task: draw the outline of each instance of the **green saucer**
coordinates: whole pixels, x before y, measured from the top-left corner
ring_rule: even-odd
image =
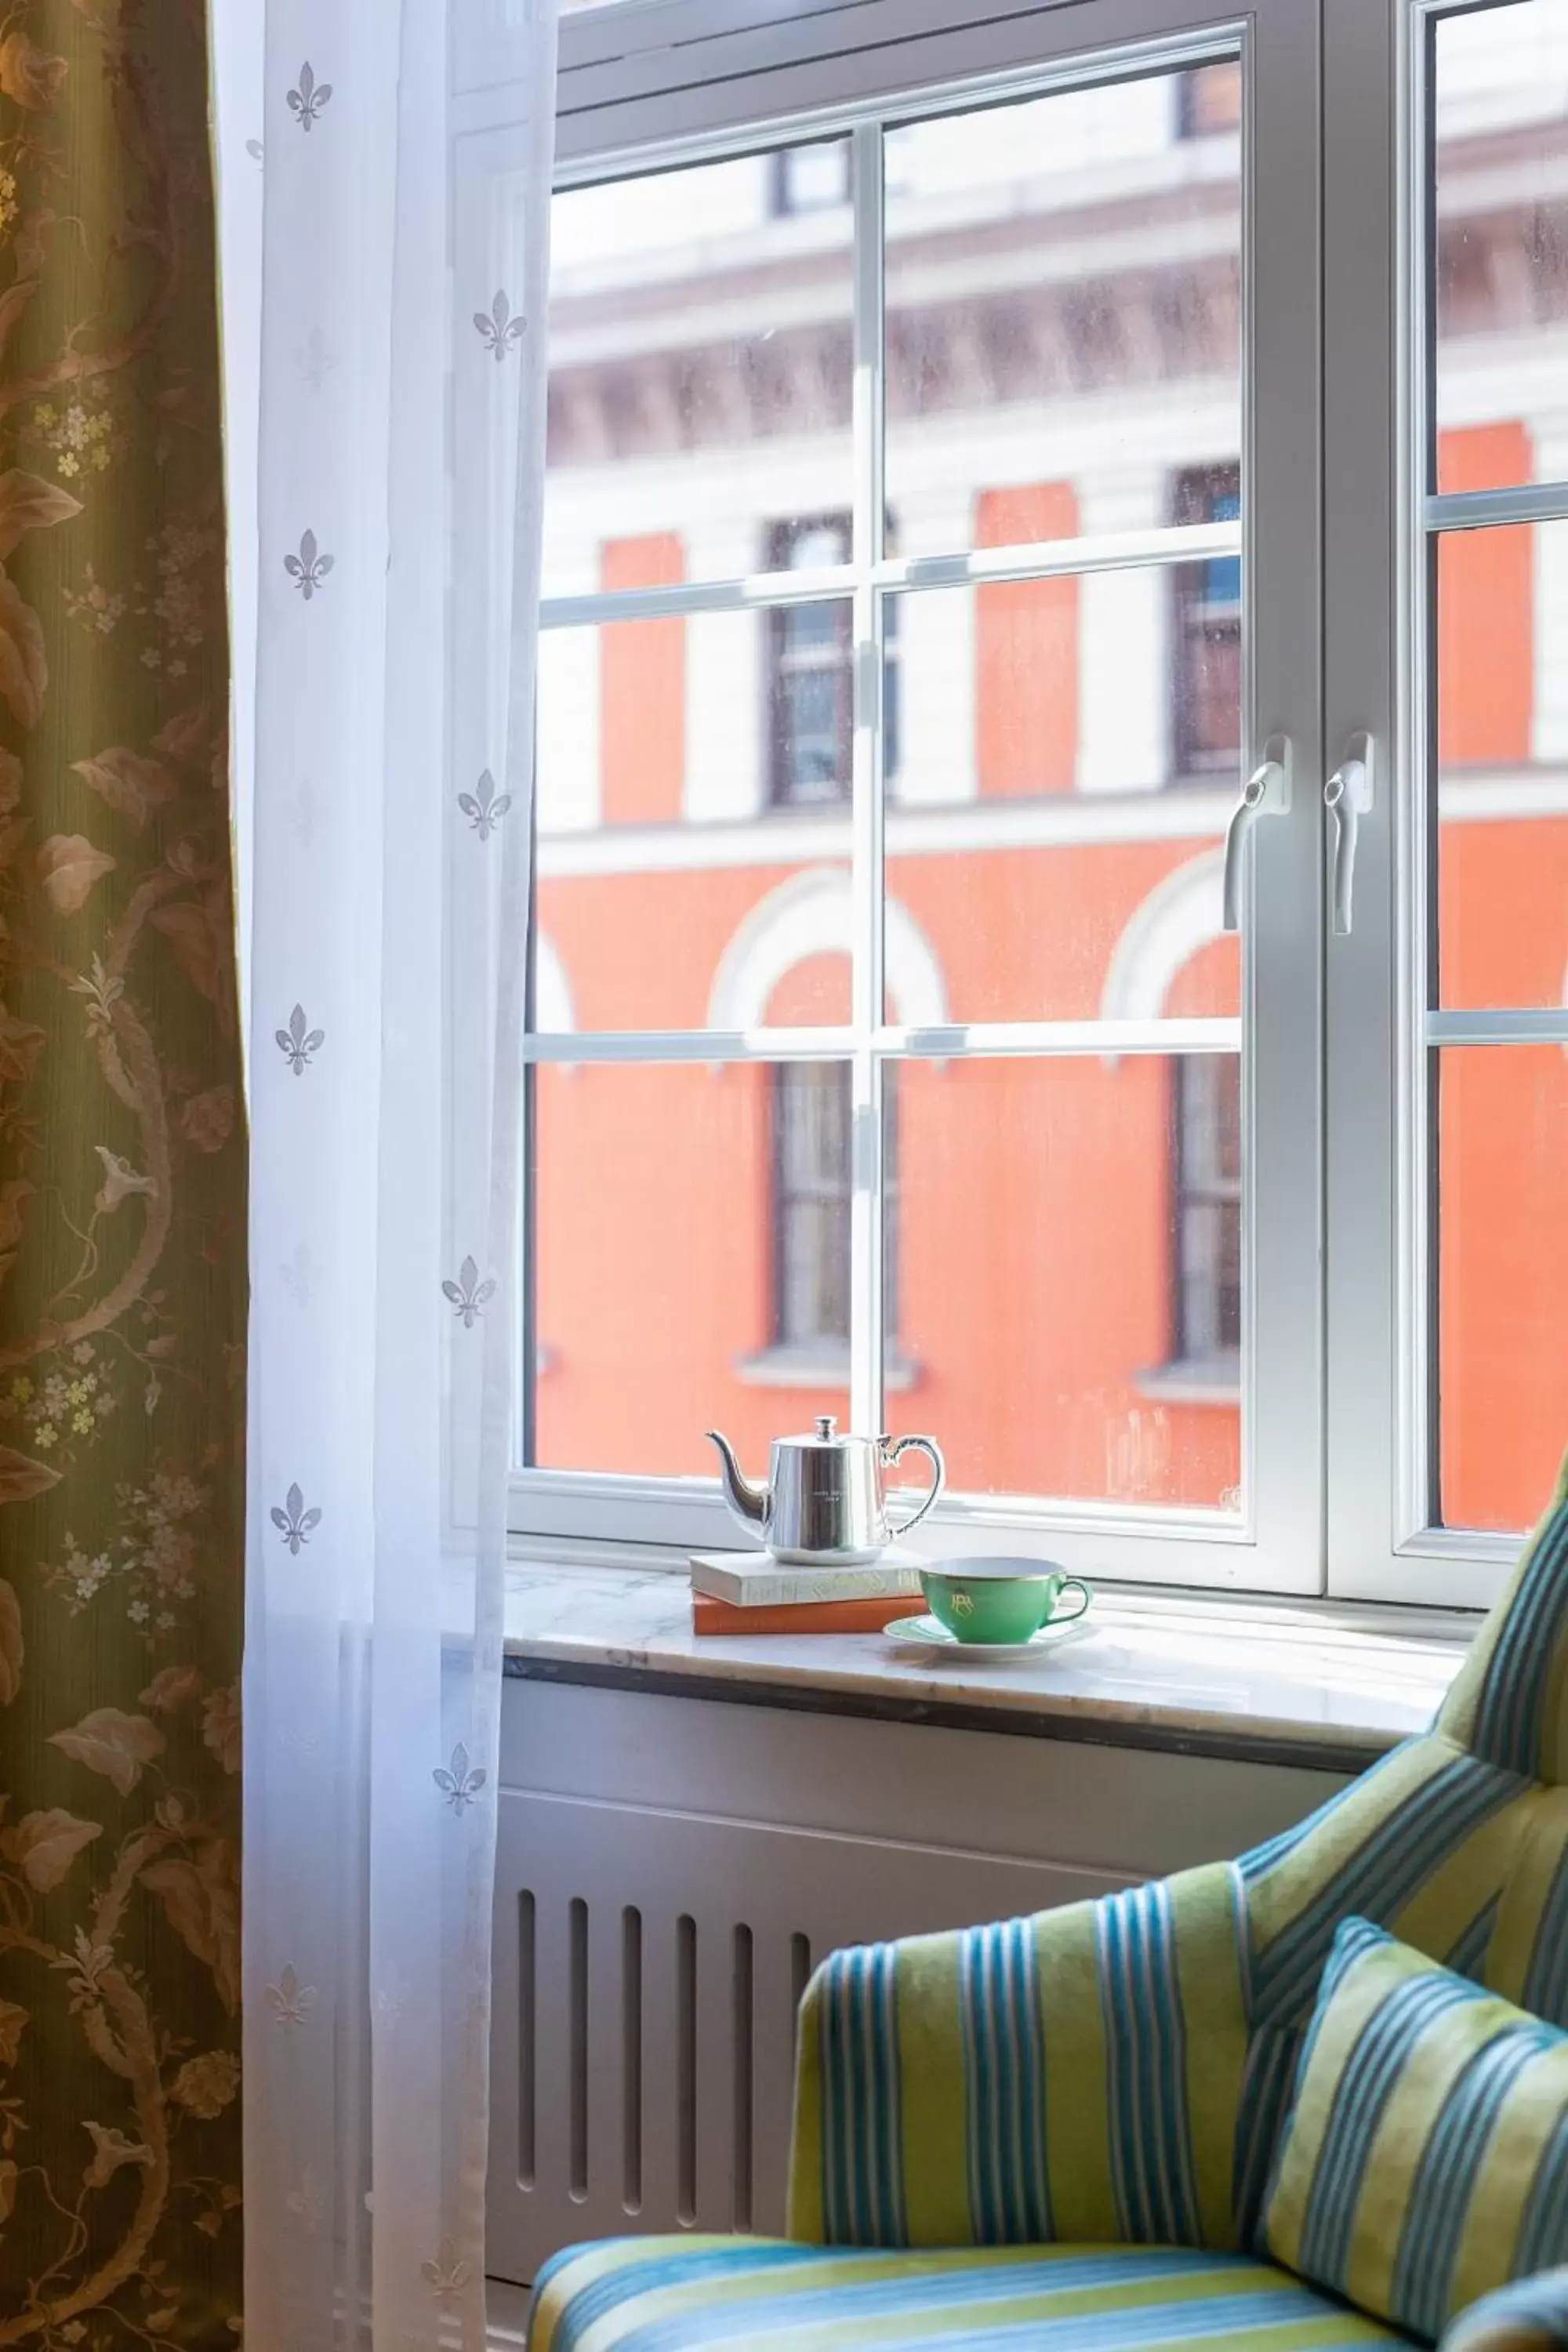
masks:
[[[1008,1659],[1058,1645],[1078,1631],[1084,1622],[1084,1615],[1046,1625],[1020,1643],[968,1643],[954,1635],[932,1615],[923,1614],[894,1620],[884,1628],[885,1637],[905,1646],[936,1649],[973,1658]]]

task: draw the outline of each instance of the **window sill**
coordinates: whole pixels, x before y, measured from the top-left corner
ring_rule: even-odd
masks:
[[[825,1343],[819,1346],[794,1344],[772,1346],[736,1361],[733,1368],[737,1378],[745,1384],[763,1388],[835,1391],[847,1393],[850,1387],[850,1360],[847,1347]],[[885,1362],[884,1385],[889,1392],[907,1392],[917,1385],[922,1370],[918,1361],[891,1352]]]
[[[626,1689],[635,1692],[847,1715],[1354,1772],[1429,1724],[1473,1635],[1475,1620],[1433,1612],[1313,1603],[1242,1602],[1101,1591],[1084,1631],[1047,1651],[991,1661],[902,1651],[876,1635],[694,1636],[686,1577],[671,1567],[515,1561],[508,1577],[507,1675]],[[889,1619],[913,1610],[890,1601]]]
[[[1175,1360],[1141,1371],[1134,1381],[1139,1393],[1151,1402],[1239,1408],[1241,1393],[1238,1351],[1220,1351],[1211,1356]]]

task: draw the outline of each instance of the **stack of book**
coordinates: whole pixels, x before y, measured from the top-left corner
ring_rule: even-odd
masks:
[[[809,1567],[779,1562],[767,1553],[700,1553],[690,1556],[694,1633],[705,1634],[880,1632],[895,1617],[914,1613],[921,1601],[918,1555],[893,1548],[874,1562],[841,1567]]]

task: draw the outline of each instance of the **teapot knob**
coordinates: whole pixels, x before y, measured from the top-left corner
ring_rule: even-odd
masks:
[[[837,1435],[837,1415],[822,1414],[816,1417],[816,1434],[819,1440],[832,1440]]]

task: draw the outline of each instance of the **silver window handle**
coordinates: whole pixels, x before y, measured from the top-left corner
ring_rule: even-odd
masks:
[[[1268,740],[1263,761],[1247,780],[1227,825],[1224,857],[1222,929],[1228,932],[1239,931],[1243,863],[1247,839],[1256,821],[1266,814],[1286,814],[1290,806],[1290,746],[1288,737],[1276,735]]]
[[[1352,933],[1353,879],[1360,819],[1373,807],[1375,761],[1373,739],[1364,730],[1349,738],[1343,761],[1326,782],[1323,791],[1324,806],[1334,821],[1335,835],[1331,881],[1332,927],[1335,936],[1348,936]]]

